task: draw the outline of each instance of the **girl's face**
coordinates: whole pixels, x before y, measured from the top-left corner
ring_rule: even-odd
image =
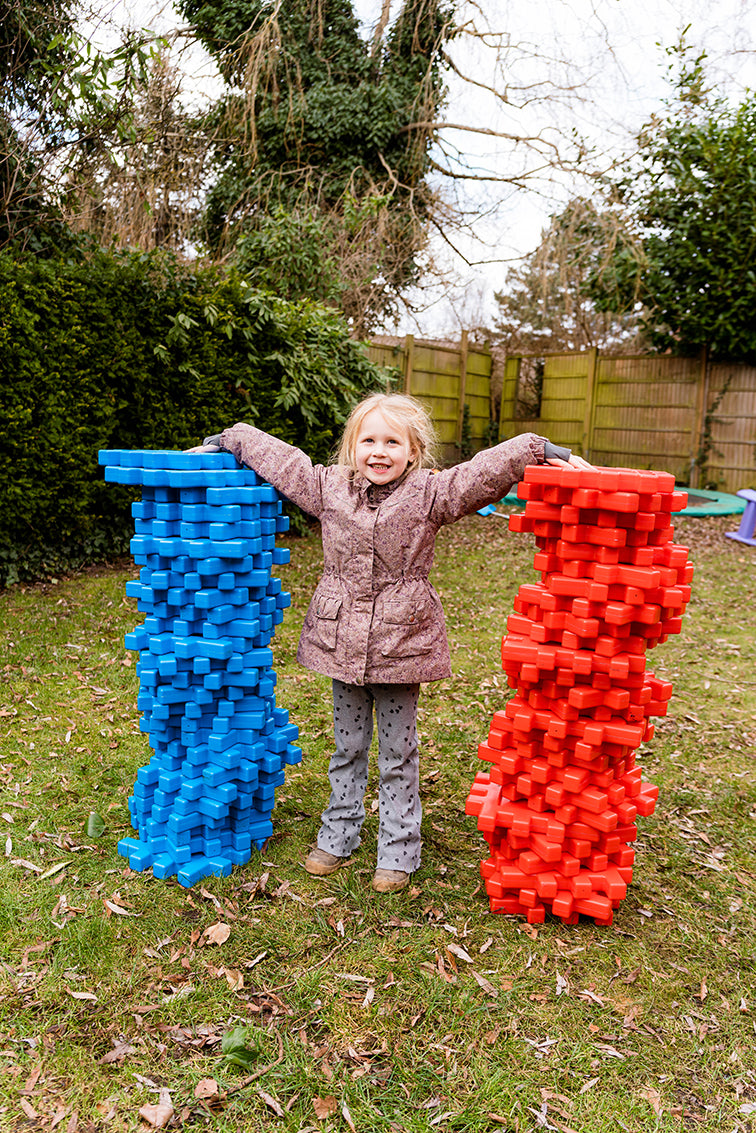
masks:
[[[357,470],[375,485],[391,483],[403,475],[409,463],[417,455],[411,444],[407,430],[392,426],[378,409],[373,409],[365,417],[358,431],[355,446],[355,461]]]

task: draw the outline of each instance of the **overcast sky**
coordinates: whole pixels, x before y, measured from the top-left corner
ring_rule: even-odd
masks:
[[[665,49],[674,45],[687,27],[687,41],[707,53],[709,74],[723,93],[737,102],[746,89],[756,89],[756,0],[480,0],[454,9],[485,38],[461,35],[449,46],[450,53],[460,70],[509,97],[507,104],[451,75],[444,121],[539,138],[566,151],[571,131],[584,138],[595,151],[595,160],[625,152],[635,134],[667,94]],[[462,259],[436,241],[433,254],[457,281],[438,288],[433,303],[416,324],[404,321],[397,329],[429,334],[452,333],[456,325],[476,322],[476,311],[487,318],[494,312],[493,292],[502,287],[508,265],[535,247],[549,216],[576,191],[586,189],[572,176],[553,177],[545,162],[527,145],[461,130],[443,130],[440,134],[444,163],[459,170],[465,165],[479,176],[523,177],[523,189],[497,181],[477,181],[470,189],[454,181],[460,203],[469,212],[470,234],[457,237]],[[171,5],[161,0],[113,0],[111,16],[115,21],[171,31],[181,24]],[[200,97],[213,93],[212,64],[195,48],[181,60],[188,74],[188,87]],[[367,34],[380,13],[380,0],[355,0]]]

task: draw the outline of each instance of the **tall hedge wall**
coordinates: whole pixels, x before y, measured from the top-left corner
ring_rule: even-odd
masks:
[[[327,461],[352,403],[382,382],[382,373],[368,362],[337,314],[309,302],[291,303],[248,288],[238,276],[181,268],[174,261],[141,255],[100,251],[83,261],[61,263],[0,257],[0,539],[0,587],[126,550],[131,529],[129,490],[105,484],[96,457],[99,448],[184,448],[238,420],[251,421],[304,448],[316,460]]]

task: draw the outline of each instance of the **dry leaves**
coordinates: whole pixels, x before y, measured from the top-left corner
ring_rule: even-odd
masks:
[[[313,1109],[318,1120],[322,1121],[334,1115],[338,1112],[338,1103],[336,1098],[332,1094],[325,1097],[317,1096],[313,1098]]]
[[[168,1089],[161,1088],[159,1094],[159,1100],[156,1105],[146,1104],[139,1109],[139,1116],[154,1128],[165,1128],[173,1116],[174,1109]]]
[[[473,969],[471,973],[474,979],[485,993],[493,998],[498,998],[499,993],[497,988],[487,979],[477,971]]]
[[[261,1090],[257,1090],[258,1095],[269,1108],[279,1117],[285,1117],[285,1111],[277,1100],[271,1095],[265,1091]]]
[[[230,936],[231,928],[226,922],[217,922],[204,930],[201,937],[201,941],[205,944],[211,944],[220,945],[226,942]]]
[[[218,1099],[220,1092],[218,1082],[213,1078],[199,1080],[194,1091],[194,1097],[200,1100],[207,1100]]]

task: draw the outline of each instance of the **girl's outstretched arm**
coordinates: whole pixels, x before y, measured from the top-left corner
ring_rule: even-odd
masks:
[[[435,496],[432,513],[439,524],[449,523],[503,498],[515,483],[521,479],[527,465],[548,463],[560,467],[591,467],[584,459],[536,434],[524,433],[478,453],[470,460],[440,472],[433,478],[432,486]]]
[[[233,454],[238,462],[251,468],[278,490],[289,500],[313,516],[319,517],[322,510],[322,466],[314,466],[308,456],[298,448],[246,423],[238,423],[219,434],[205,438],[203,445],[192,448],[188,452],[208,452],[227,451]]]

